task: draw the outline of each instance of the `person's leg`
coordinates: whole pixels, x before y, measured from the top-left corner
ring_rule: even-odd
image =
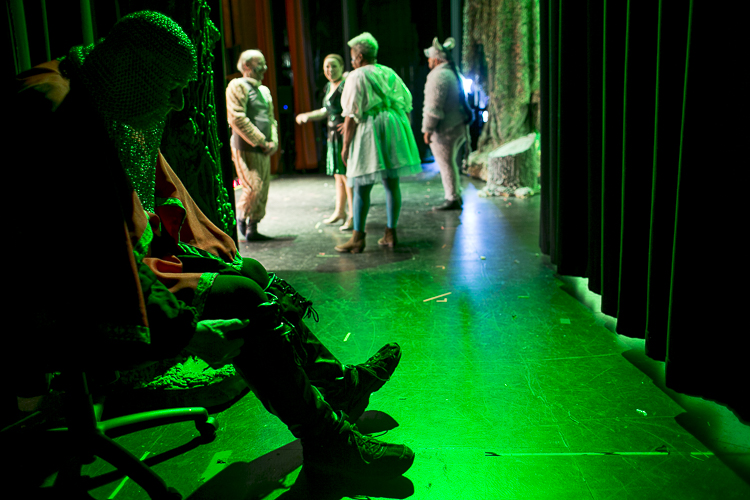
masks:
[[[312,306],[312,302],[301,295],[288,282],[272,273],[265,291],[277,300],[284,319],[294,327],[294,333],[300,353],[299,358],[300,364],[312,384],[318,388],[334,409],[341,409],[350,417],[352,422],[356,421],[364,411],[369,401],[370,394],[380,389],[391,377],[398,365],[401,357],[400,347],[395,342],[386,345],[364,363],[357,365],[344,365],[336,357],[305,324],[304,318],[313,318],[317,323],[318,315]]]
[[[353,191],[351,187],[347,183],[347,177],[342,175],[342,183],[345,189],[347,200],[348,212],[350,215],[350,217],[353,217]]]
[[[322,220],[326,224],[333,224],[338,221],[346,219],[346,214],[344,211],[344,204],[346,200],[346,193],[341,178],[341,174],[334,174],[335,191],[335,208],[333,214],[328,219]]]
[[[268,301],[268,297],[262,288],[253,280],[244,276],[232,276],[220,275],[215,278],[208,292],[200,320],[217,319],[252,319],[258,306]]]
[[[461,201],[461,195],[460,172],[457,157],[461,149],[464,145],[466,141],[465,129],[459,126],[460,130],[451,134],[450,141],[451,145],[450,154],[450,168],[445,171],[449,180],[447,188],[452,194],[451,199]]]
[[[387,227],[395,229],[397,226],[401,208],[401,200],[400,183],[398,177],[383,179],[383,184],[385,191],[386,197]]]
[[[353,189],[353,225],[354,231],[352,237],[347,243],[335,247],[336,251],[340,252],[361,253],[365,247],[365,225],[370,206],[370,196],[373,185],[356,186]]]
[[[443,204],[434,208],[438,210],[448,210],[461,208],[462,201],[460,194],[460,178],[458,165],[456,161],[456,156],[466,140],[465,135],[465,127],[459,126],[443,134],[432,134],[436,138],[431,144],[431,150],[432,150],[441,173],[441,178],[444,188],[445,200]]]
[[[383,178],[383,184],[385,189],[386,199],[387,224],[384,237],[378,240],[378,245],[383,246],[392,247],[396,246],[398,240],[396,232],[401,206],[401,196],[399,178]]]
[[[255,153],[254,163],[258,173],[260,186],[255,206],[250,218],[255,222],[259,222],[265,217],[270,185],[270,170],[271,164],[270,157],[261,153]]]
[[[295,290],[293,286],[275,274],[272,273],[265,291],[276,298],[284,318],[293,326],[297,341],[303,353],[300,357],[301,365],[311,382],[323,391],[324,396],[344,394],[352,383],[352,378],[348,373],[352,369],[340,362],[304,323],[304,317],[312,317],[315,321],[319,320],[317,313],[312,306],[312,301],[306,299]]]
[[[344,410],[353,422],[363,413],[369,401],[370,394],[380,389],[390,378],[399,364],[401,354],[399,344],[388,344],[366,362],[358,365],[343,365],[304,323],[304,317],[311,317],[317,322],[317,313],[312,307],[312,302],[301,295],[287,282],[274,274],[269,275],[263,266],[254,259],[244,258],[240,276],[226,274],[217,276],[208,290],[200,320],[237,318],[254,320],[258,306],[268,300],[277,304],[283,318],[291,327],[288,340],[295,348],[296,359],[310,381],[337,410]],[[188,288],[177,292],[178,298],[190,302],[193,297],[188,295]],[[197,263],[190,261],[191,268]]]
[[[344,189],[348,210],[348,216],[346,222],[338,229],[341,231],[347,231],[353,229],[353,191],[351,187],[347,183],[347,179],[345,175],[339,175],[342,188]]]
[[[371,200],[371,192],[373,185],[360,186],[353,187],[353,226],[356,231],[364,232],[366,221],[370,206]]]
[[[266,289],[270,282],[271,278],[264,266],[254,259],[250,258],[243,258],[243,262],[240,271],[242,275],[251,279],[257,283],[261,288]]]
[[[413,464],[414,454],[407,446],[387,444],[362,435],[344,419],[344,413],[337,414],[314,386],[310,382],[303,369],[295,362],[298,357],[294,346],[289,342],[291,326],[283,321],[277,305],[270,301],[258,307],[252,326],[244,329],[245,342],[239,355],[234,358],[234,366],[269,411],[278,416],[295,436],[302,439],[305,466],[316,472],[355,475],[403,474]]]
[[[250,172],[242,152],[231,147],[232,159],[235,166],[236,173],[242,187],[241,195],[236,200],[236,217],[238,225],[238,235],[244,240],[247,232],[247,226],[248,210],[251,205]]]
[[[257,240],[265,240],[270,238],[259,232],[257,228],[258,224],[265,216],[270,184],[270,157],[262,153],[250,152],[243,152],[247,158],[249,189],[250,192],[249,197],[247,239],[250,241]],[[243,193],[246,188],[243,184]]]

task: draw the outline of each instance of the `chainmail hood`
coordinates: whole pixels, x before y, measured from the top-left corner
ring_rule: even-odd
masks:
[[[153,11],[141,11],[124,17],[115,25],[106,38],[88,46],[74,46],[60,64],[61,71],[71,80],[71,90],[80,81],[92,97],[97,109],[107,125],[108,134],[117,148],[120,160],[146,210],[153,211],[155,207],[154,193],[156,161],[167,114],[170,110],[170,93],[176,87],[196,78],[196,51],[191,41],[179,25],[167,16]]]

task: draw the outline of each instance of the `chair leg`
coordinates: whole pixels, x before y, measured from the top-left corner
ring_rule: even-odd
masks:
[[[168,488],[164,480],[126,449],[107,436],[99,435],[94,438],[92,445],[95,454],[105,460],[142,487],[152,499],[182,500],[182,495],[173,488]]]
[[[105,433],[115,429],[121,429],[127,432],[164,425],[172,423],[193,420],[197,429],[200,433],[202,438],[210,442],[214,437],[218,426],[214,417],[210,417],[206,408],[192,407],[144,412],[105,420],[98,423],[99,430]]]

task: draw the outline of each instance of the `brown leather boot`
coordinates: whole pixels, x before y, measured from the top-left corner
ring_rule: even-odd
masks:
[[[385,232],[385,236],[377,241],[380,246],[386,246],[392,248],[397,244],[396,228],[390,228],[386,227]]]
[[[347,252],[354,253],[360,253],[364,251],[365,245],[365,237],[366,233],[360,231],[354,230],[351,239],[343,245],[336,246],[335,250],[343,253]]]

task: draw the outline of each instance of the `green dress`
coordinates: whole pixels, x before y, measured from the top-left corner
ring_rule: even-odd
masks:
[[[343,79],[336,89],[329,95],[332,83],[328,82],[324,89],[324,96],[323,105],[327,111],[327,146],[326,171],[328,175],[339,174],[346,175],[346,168],[341,158],[341,153],[343,146],[343,135],[337,131],[337,126],[344,122],[344,118],[341,114],[342,110],[341,101],[341,97],[345,83]]]

